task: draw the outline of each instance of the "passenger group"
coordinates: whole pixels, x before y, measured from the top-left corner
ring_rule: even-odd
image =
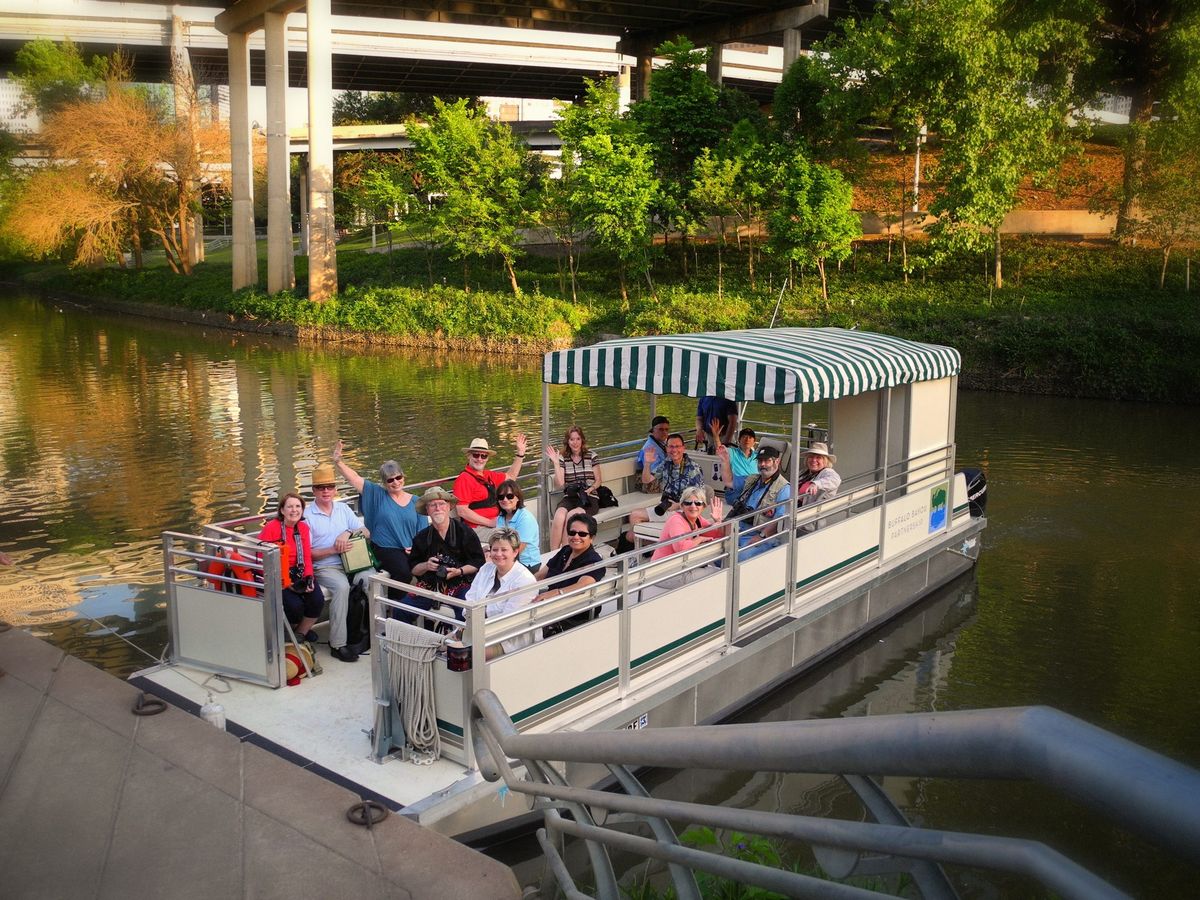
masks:
[[[313,501],[307,505],[297,493],[285,493],[258,538],[280,546],[283,609],[299,640],[315,642],[313,628],[329,599],[329,650],[335,659],[353,663],[370,644],[349,645],[346,621],[352,587],[379,569],[396,581],[467,602],[508,595],[486,606],[485,615],[494,616],[598,582],[604,576],[605,562],[594,545],[603,485],[600,463],[580,427],[571,426],[559,446],[546,447],[555,487],[562,492],[551,518],[548,542],[552,553],[542,562],[540,527],[517,481],[529,445],[525,433],[515,435],[513,460],[505,472],[487,467],[496,453],[485,438],[472,439],[451,491],[434,484],[417,497],[406,490],[404,470],[395,459],[382,462],[379,482],[367,480],[345,461],[343,441],[334,444],[332,465],[318,465],[312,472]],[[650,558],[657,561],[724,537],[726,520],[739,519],[739,559],[748,559],[782,543],[778,519],[795,490],[799,506],[819,503],[836,495],[842,479],[833,468],[837,458],[822,441],[805,448],[805,468],[794,487],[781,470],[781,453],[775,444],[760,445],[753,428],[738,429],[737,405],[723,398],[705,397],[698,403],[695,448],[716,454],[725,498],[711,493],[701,467],[687,453],[685,440],[665,416],[655,416],[635,460],[634,483],[642,492],[658,495],[658,502],[631,510],[613,555],[634,550],[635,526],[650,522],[663,523],[658,544]],[[360,497],[361,518],[336,495],[335,467]],[[418,610],[431,611],[436,601],[419,593],[391,588],[388,595]],[[369,542],[370,561],[351,568],[346,559],[358,541]],[[531,634],[501,641],[488,654],[510,652],[534,640]],[[589,610],[545,628],[547,637],[588,620]],[[556,578],[553,587],[538,594],[538,582]],[[737,433],[736,445],[723,443],[722,435]],[[478,529],[487,529],[485,551]],[[462,621],[462,609],[454,605],[453,614]],[[416,612],[401,617],[416,622]]]

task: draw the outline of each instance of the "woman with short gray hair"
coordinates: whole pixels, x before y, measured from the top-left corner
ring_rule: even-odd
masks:
[[[394,460],[387,460],[380,467],[381,483],[368,482],[343,460],[344,443],[340,439],[334,446],[333,459],[341,473],[360,495],[359,508],[370,535],[371,545],[379,564],[393,580],[408,583],[412,578],[409,556],[414,536],[429,525],[429,519],[417,511],[414,495],[405,490],[405,475],[400,465]]]

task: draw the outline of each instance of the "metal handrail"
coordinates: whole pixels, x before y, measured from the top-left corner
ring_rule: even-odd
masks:
[[[902,858],[987,868],[1031,877],[1066,898],[1125,896],[1098,876],[1040,842],[895,825],[836,820],[656,799],[634,791],[624,794],[568,786],[541,776],[550,760],[627,768],[640,766],[726,770],[991,779],[1028,779],[1059,791],[1192,862],[1200,865],[1200,772],[1047,706],[754,724],[592,732],[519,733],[496,695],[483,689],[473,696],[470,728],[477,766],[488,781],[503,779],[509,789],[535,797],[547,813],[547,829],[585,839],[594,856],[596,847],[621,849],[739,879],[796,896],[861,896],[852,888],[824,883],[823,893],[802,877],[679,847],[671,841],[620,834],[591,823],[566,823],[554,810],[579,806],[743,831],[857,852],[879,852]],[[522,761],[527,773],[518,774],[509,759]]]

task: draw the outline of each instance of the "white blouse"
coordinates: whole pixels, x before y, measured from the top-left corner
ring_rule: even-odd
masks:
[[[531,604],[537,595],[536,580],[528,568],[519,562],[515,562],[509,572],[499,580],[499,585],[493,589],[497,575],[496,565],[489,560],[478,571],[464,599],[468,601],[477,601],[496,594],[501,594],[524,587],[529,587],[528,591],[522,591],[497,602],[489,603],[485,609],[485,617],[498,616]],[[513,652],[534,642],[533,632],[501,641],[501,647],[505,653]]]

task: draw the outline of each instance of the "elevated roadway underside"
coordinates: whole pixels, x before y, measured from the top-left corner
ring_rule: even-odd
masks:
[[[484,0],[385,3],[374,0],[332,0],[332,15],[363,21],[362,37],[381,31],[380,20],[396,22],[396,32],[404,32],[401,22],[415,23],[426,35],[431,24],[450,26],[441,39],[447,46],[446,52],[410,56],[333,47],[333,89],[572,99],[582,93],[584,79],[614,74],[619,57],[613,51],[611,64],[597,61],[595,53],[571,53],[579,47],[571,40],[556,63],[547,63],[546,53],[556,50],[552,32],[601,36],[601,42],[626,55],[648,54],[662,41],[686,32],[697,45],[735,42],[782,46],[784,30],[798,23],[803,48],[827,35],[836,19],[870,5],[871,0],[828,0],[800,5],[772,0],[651,0],[637,3],[612,0],[561,0],[515,5]],[[142,43],[97,42],[77,39],[88,54],[106,54],[122,48],[133,58],[136,78],[150,82],[169,81],[169,47]],[[462,36],[462,26],[516,29],[540,32],[528,38],[528,60],[521,60],[523,39],[508,37],[503,60],[472,59],[472,43],[491,44],[490,38],[476,42]],[[192,39],[188,47],[198,81],[206,83],[229,83],[225,48]],[[209,10],[223,18],[280,6],[270,0],[198,0],[179,11],[193,21]],[[752,70],[725,74],[725,82],[742,89],[761,102],[769,101],[779,75],[761,77]],[[134,19],[140,6],[152,17],[160,16],[163,3],[133,0],[114,6],[114,18]],[[307,86],[306,53],[290,52],[289,81],[294,88]],[[11,70],[16,50],[25,42],[10,33],[0,39],[0,69]],[[251,47],[251,83],[263,85],[265,65],[262,50]],[[302,12],[302,2],[291,5]]]

